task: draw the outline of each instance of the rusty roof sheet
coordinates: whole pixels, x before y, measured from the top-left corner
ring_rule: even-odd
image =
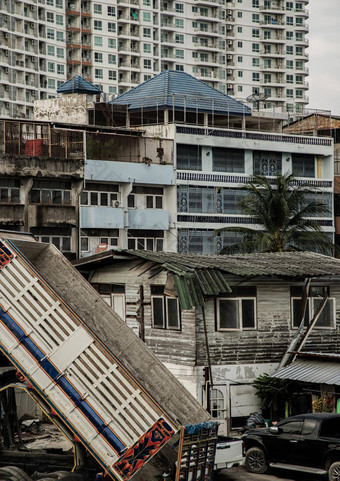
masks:
[[[298,359],[289,365],[278,370],[272,377],[319,384],[340,385],[340,363],[329,361]]]

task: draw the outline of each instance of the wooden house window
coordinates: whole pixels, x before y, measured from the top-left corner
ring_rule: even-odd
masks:
[[[151,294],[152,316],[152,322],[154,328],[175,330],[181,330],[180,319],[180,313],[178,299],[174,297],[165,296],[163,293],[164,289],[164,286],[151,286]]]
[[[232,289],[232,291],[229,295],[216,299],[217,326],[217,330],[239,330],[256,329],[256,287],[237,287]]]
[[[308,294],[307,303],[304,321],[304,325],[307,326],[317,311],[325,295],[329,295],[329,286],[311,286]],[[335,298],[329,298],[315,325],[315,328],[323,329],[324,328],[335,328],[335,311],[336,307]],[[296,286],[291,286],[291,310],[292,328],[298,328],[301,321],[302,291],[302,287]]]

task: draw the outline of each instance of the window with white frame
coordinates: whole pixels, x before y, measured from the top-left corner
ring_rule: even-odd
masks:
[[[116,10],[115,6],[108,6],[107,8],[107,12],[108,16],[116,16]]]
[[[304,325],[307,326],[319,309],[325,297],[330,295],[330,290],[329,286],[311,286],[309,289],[304,319]],[[291,286],[290,290],[291,298],[291,320],[292,328],[298,328],[302,318],[302,300],[303,288],[299,286]],[[315,328],[323,329],[328,328],[335,328],[335,313],[336,305],[335,298],[329,297],[320,315],[315,324]]]
[[[63,20],[63,16],[58,14],[56,14],[56,23],[57,25],[61,25],[61,27],[64,23]]]
[[[116,31],[116,23],[112,22],[108,22],[108,32],[113,33],[117,32]]]
[[[125,321],[125,285],[121,284],[97,284],[92,286],[97,290],[101,297],[113,310],[115,312]]]
[[[152,318],[152,324],[154,328],[162,329],[177,330],[181,329],[179,303],[177,298],[164,295],[164,286],[151,286],[151,296]]]
[[[163,209],[163,188],[159,187],[139,186],[134,186],[131,193],[128,197],[128,208],[147,209]]]
[[[47,22],[55,23],[54,22],[54,13],[50,12],[47,12],[46,14],[46,18]]]
[[[94,14],[102,14],[102,5],[100,4],[93,4],[93,10]]]
[[[163,251],[164,239],[164,231],[158,230],[149,230],[129,229],[128,234],[127,245],[128,249],[137,250],[162,251]]]
[[[109,184],[90,183],[86,183],[85,190],[81,193],[80,198],[80,205],[83,206],[114,207],[118,207],[119,203],[119,190],[117,185]]]
[[[95,253],[97,250],[98,246],[101,246],[101,250],[106,245],[108,249],[111,249],[118,246],[119,234],[119,229],[81,229],[80,236],[80,249],[82,253],[86,252]]]
[[[256,287],[236,287],[238,288],[233,288],[232,293],[224,297],[220,297],[216,298],[217,326],[217,331],[244,330],[251,330],[256,329]]]
[[[71,229],[67,228],[49,227],[32,227],[31,231],[39,242],[49,243],[55,245],[61,252],[68,253],[72,251],[72,234]]]

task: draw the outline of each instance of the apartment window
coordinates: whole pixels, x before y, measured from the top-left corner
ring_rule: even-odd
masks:
[[[287,88],[286,93],[287,98],[292,98],[294,97],[294,93],[293,89],[288,89]]]
[[[202,168],[201,147],[197,145],[179,144],[177,146],[177,168],[187,170],[201,170]]]
[[[184,35],[180,34],[175,34],[175,43],[180,44],[184,44]]]
[[[252,22],[255,23],[259,23],[259,14],[252,14]]]
[[[102,185],[95,186],[87,185],[85,190],[81,193],[80,198],[80,204],[83,206],[88,206],[111,207],[116,207],[116,203],[118,202],[119,193],[118,192],[118,186],[113,185],[108,188],[108,186]]]
[[[143,37],[146,38],[151,38],[151,29],[149,28],[143,28]]]
[[[200,60],[203,62],[208,62],[209,60],[209,55],[206,53],[201,53],[200,56]]]
[[[110,38],[108,40],[108,48],[116,49],[116,39]]]
[[[103,63],[103,54],[98,52],[94,52],[94,61],[97,63]]]
[[[159,231],[137,230],[128,230],[128,249],[139,250],[163,251],[163,243],[164,231]]]
[[[94,30],[101,31],[102,29],[102,21],[96,20],[94,20]]]
[[[55,34],[53,29],[47,28],[46,31],[46,37],[49,39],[53,39],[55,38]]]
[[[71,205],[71,183],[69,182],[46,180],[34,180],[32,189],[30,192],[30,204],[41,204],[64,205]]]
[[[264,53],[266,54],[270,54],[271,52],[271,45],[264,45]]]
[[[286,31],[286,40],[291,41],[293,40],[293,34],[295,34],[291,31]]]
[[[239,78],[243,77],[243,71],[238,71],[238,76]]]
[[[266,96],[270,97],[272,96],[272,89],[267,87],[265,87],[264,90],[264,95],[268,95]]]
[[[303,4],[301,3],[296,2],[296,11],[300,11],[299,12],[303,11]]]
[[[303,84],[303,76],[301,75],[296,75],[295,80],[297,85],[298,84]]]
[[[116,81],[117,79],[117,72],[113,70],[109,70],[108,72],[108,76],[109,80],[111,80]],[[115,91],[110,93],[116,93],[116,88]]]
[[[243,86],[238,86],[238,92],[243,92]]]
[[[35,234],[35,236],[39,242],[42,242],[52,244],[58,249],[62,252],[70,252],[72,251],[71,246],[71,238],[70,236],[50,235],[41,235]]]
[[[296,20],[296,26],[302,26],[303,24],[303,18],[301,18],[297,17]]]
[[[286,83],[294,83],[294,79],[293,75],[286,75]]]
[[[132,189],[132,193],[128,197],[128,207],[133,208],[137,207],[145,209],[163,209],[163,188],[136,186]]]
[[[47,12],[46,14],[46,18],[47,22],[55,23],[54,22],[54,13],[50,12]]]
[[[307,326],[316,313],[322,302],[325,296],[330,294],[329,286],[311,286],[308,293],[307,303],[304,321],[304,325]],[[291,286],[290,292],[291,296],[291,310],[292,328],[298,328],[300,324],[301,318],[302,300],[301,300],[303,291],[302,287],[295,286]],[[315,328],[335,328],[335,307],[336,305],[335,298],[328,298],[328,299],[315,325]]]
[[[222,172],[245,172],[244,157],[244,149],[221,148],[217,147],[212,147],[213,163],[213,171]]]
[[[55,71],[55,63],[51,62],[48,62],[48,72],[50,73],[54,73]]]
[[[242,41],[238,41],[237,45],[238,43],[238,48],[242,48],[243,46],[243,42]]]
[[[117,60],[117,59],[116,55],[112,54],[108,54],[108,63],[112,65],[112,64],[115,65]]]
[[[57,74],[60,75],[64,75],[65,73],[65,69],[64,65],[60,64],[57,64]]]
[[[272,75],[269,73],[264,73],[264,82],[265,84],[273,82],[272,81]]]
[[[180,50],[176,49],[175,52],[175,57],[178,59],[184,59],[184,50]]]
[[[299,60],[297,61],[296,62],[296,70],[303,70],[304,68],[304,62]]]
[[[63,16],[58,14],[56,14],[56,24],[62,26],[63,24]]]
[[[243,61],[243,57],[242,56],[238,56],[237,59],[238,63],[242,63]]]
[[[20,180],[8,179],[0,179],[0,203],[20,203]]]
[[[95,78],[98,79],[103,79],[103,69],[95,69]]]
[[[184,20],[182,19],[177,19],[176,17],[175,22],[175,28],[179,28],[183,29],[184,27]]]
[[[295,89],[297,90],[295,92],[296,98],[301,99],[303,98],[303,90],[299,89]]]
[[[265,58],[263,63],[264,69],[272,68],[271,67],[271,63],[272,65],[271,59],[269,59]]]
[[[63,0],[56,0],[55,3],[56,8],[58,8],[62,9],[63,7]]]
[[[252,29],[252,37],[255,38],[259,38],[259,29]]]
[[[151,0],[143,0],[143,5],[146,6],[151,6]]]
[[[293,2],[286,2],[286,10],[288,11],[292,11],[294,10],[294,6]]]
[[[252,7],[255,8],[259,8],[259,0],[252,0]]]
[[[154,328],[162,329],[177,330],[181,330],[180,321],[180,316],[179,303],[177,298],[164,295],[164,286],[151,286],[152,321]]]
[[[93,10],[94,14],[98,14],[101,15],[102,13],[102,5],[100,4],[93,4]]]
[[[178,13],[184,13],[184,4],[180,3],[175,3],[175,11]]]
[[[152,45],[147,43],[143,44],[143,51],[144,53],[151,54],[152,50]]]
[[[304,55],[304,51],[303,47],[299,46],[298,45],[295,49],[296,54],[297,56],[301,56]]]
[[[102,47],[103,45],[103,41],[102,37],[96,36],[94,38],[94,45],[97,47]]]
[[[113,6],[108,6],[107,9],[107,15],[110,16],[116,16],[116,8]]]
[[[301,32],[296,32],[295,35],[296,41],[301,41],[299,42],[303,41],[303,33]]]
[[[237,27],[237,32],[240,33],[244,32],[243,31],[243,28],[240,26]]]
[[[257,72],[253,72],[252,75],[252,81],[257,82],[261,81],[260,80],[260,74]]]
[[[47,48],[47,54],[50,56],[54,56],[55,54],[55,47],[53,46],[48,45]]]
[[[216,299],[217,327],[217,331],[243,330],[256,329],[256,288],[247,287],[249,288],[234,288],[230,296],[226,297],[221,297]]]
[[[56,40],[60,42],[64,42],[64,33],[62,32],[57,31],[56,34]]]
[[[286,54],[291,55],[295,54],[294,53],[293,46],[291,46],[287,45],[286,48]]]
[[[260,47],[258,43],[252,43],[252,52],[257,53],[259,53],[260,49]]]
[[[54,89],[56,88],[55,85],[56,87],[55,80],[55,79],[48,79],[48,89],[56,90]]]
[[[292,170],[294,175],[298,177],[315,177],[315,160],[314,155],[306,154],[298,154],[292,153]]]
[[[294,68],[294,64],[292,60],[286,60],[286,68],[288,69],[292,69]]]
[[[286,20],[286,25],[293,26],[294,24],[294,18],[292,17],[288,17],[287,15]]]
[[[108,32],[115,33],[116,31],[116,23],[110,22],[108,22]]]
[[[281,174],[282,168],[282,157],[281,153],[265,151],[253,151],[254,172],[256,175],[275,176]]]
[[[57,48],[57,58],[64,58],[64,49],[62,48]]]
[[[147,69],[151,69],[152,67],[151,59],[144,59],[144,68]]]
[[[151,22],[151,12],[143,12],[143,21],[147,22]]]

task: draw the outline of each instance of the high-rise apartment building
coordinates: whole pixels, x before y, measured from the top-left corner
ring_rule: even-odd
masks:
[[[308,70],[307,37],[308,0],[291,1],[274,0],[119,0],[114,2],[106,0],[0,0],[0,116],[31,117],[34,99],[55,96],[57,87],[69,77],[80,75],[101,86],[104,92],[111,95],[123,93],[163,70],[185,71],[227,94],[243,100],[254,94],[261,94],[254,100],[257,107],[283,111],[301,111],[308,102],[306,95]]]

